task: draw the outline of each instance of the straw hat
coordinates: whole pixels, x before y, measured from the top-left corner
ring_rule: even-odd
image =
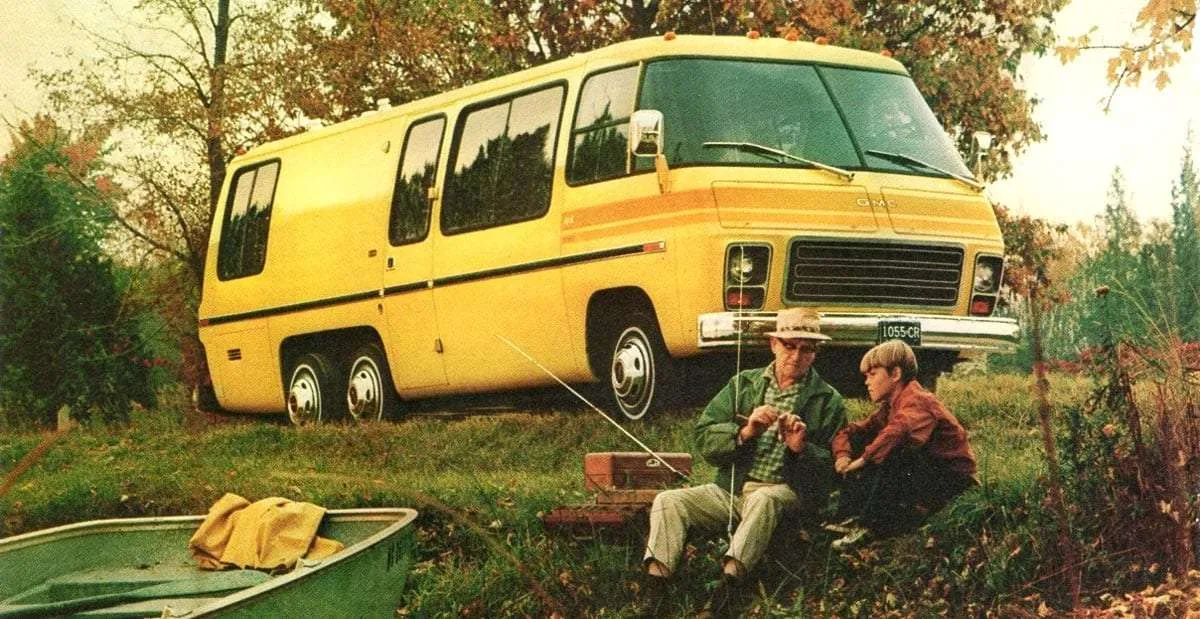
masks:
[[[830,341],[830,337],[820,333],[820,318],[818,312],[811,308],[787,308],[778,312],[776,319],[776,330],[766,333],[770,336],[783,339],[808,339],[822,341]]]

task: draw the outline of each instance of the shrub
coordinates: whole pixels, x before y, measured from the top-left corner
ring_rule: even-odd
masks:
[[[153,399],[148,380],[150,361],[143,352],[135,318],[122,304],[123,282],[100,246],[114,218],[106,193],[112,185],[105,177],[95,177],[101,135],[88,135],[74,142],[50,120],[40,116],[32,125],[22,125],[20,139],[0,166],[0,338],[0,410],[9,425],[50,425],[61,406],[69,406],[75,418],[83,419],[95,414],[107,420],[127,417],[130,399],[149,404]]]

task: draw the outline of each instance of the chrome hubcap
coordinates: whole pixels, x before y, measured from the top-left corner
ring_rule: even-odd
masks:
[[[614,352],[611,373],[612,387],[620,406],[627,417],[636,418],[643,414],[642,408],[650,395],[653,387],[653,359],[649,344],[643,332],[635,327],[625,331],[619,339]]]
[[[310,368],[306,366],[300,366],[293,376],[288,398],[288,412],[290,420],[297,425],[303,425],[311,421],[320,420],[321,415],[320,406],[320,386]]]
[[[355,362],[350,378],[347,394],[347,401],[350,414],[356,420],[365,420],[378,418],[381,412],[380,397],[382,390],[382,382],[378,367],[370,358],[362,357]]]

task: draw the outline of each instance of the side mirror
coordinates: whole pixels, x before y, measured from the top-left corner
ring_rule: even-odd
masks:
[[[984,131],[975,131],[972,135],[973,139],[980,153],[981,152],[986,152],[990,150],[993,139],[993,137],[991,133]]]
[[[975,145],[975,167],[974,174],[976,178],[982,178],[982,161],[991,148],[993,140],[993,135],[985,131],[976,131],[972,133],[972,138]]]
[[[630,151],[634,156],[645,157],[656,157],[663,152],[663,114],[657,110],[637,110],[631,115],[629,133],[630,137],[629,142]]]

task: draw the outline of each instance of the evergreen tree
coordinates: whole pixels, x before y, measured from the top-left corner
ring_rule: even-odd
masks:
[[[1200,210],[1200,185],[1191,148],[1192,133],[1189,129],[1186,138],[1179,179],[1172,186],[1172,244],[1174,263],[1172,271],[1177,294],[1175,302],[1181,337],[1188,341],[1200,341],[1200,267],[1200,232],[1197,228],[1197,217]]]
[[[1102,221],[1106,240],[1104,250],[1107,254],[1129,256],[1135,254],[1140,244],[1141,226],[1129,205],[1124,176],[1121,170],[1118,166],[1113,172]]]
[[[0,411],[8,424],[52,424],[59,407],[69,405],[75,418],[84,419],[95,413],[109,420],[126,417],[130,399],[150,404],[149,372],[133,317],[122,309],[122,287],[112,264],[100,247],[113,219],[110,201],[105,197],[112,184],[103,177],[95,177],[101,136],[89,135],[74,142],[50,120],[42,117],[22,126],[12,151],[0,165],[0,403]]]
[[[1074,301],[1069,308],[1064,308],[1066,319],[1079,325],[1077,348],[1081,350],[1106,346],[1115,340],[1140,340],[1145,333],[1146,300],[1144,293],[1147,289],[1143,267],[1145,261],[1159,255],[1157,251],[1142,252],[1142,228],[1129,204],[1122,172],[1117,167],[1113,173],[1104,211],[1098,222],[1102,236],[1098,241],[1097,254],[1090,260],[1084,261],[1071,279],[1069,286]],[[1108,286],[1114,293],[1097,302],[1093,291],[1100,286]]]

